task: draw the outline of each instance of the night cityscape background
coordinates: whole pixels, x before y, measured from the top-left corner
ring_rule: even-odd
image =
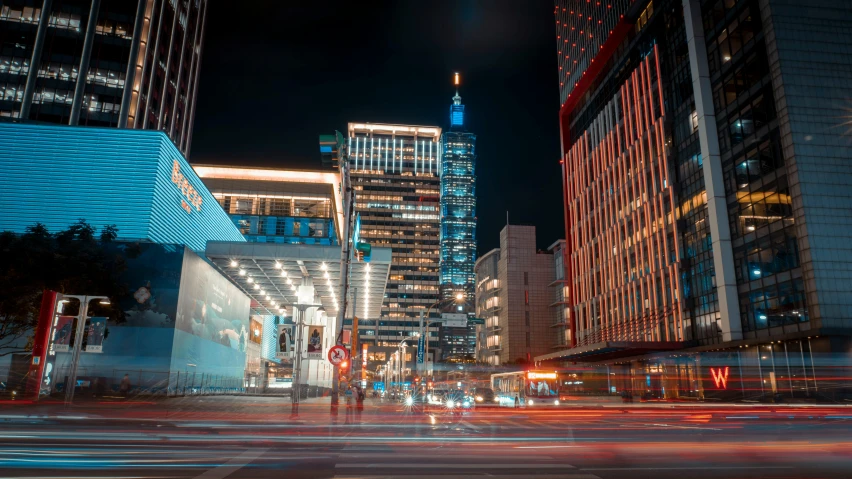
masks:
[[[852,153],[851,141],[852,0],[499,0],[336,2],[172,0],[0,0],[0,478],[232,478],[415,479],[454,478],[681,479],[849,479],[852,466]]]

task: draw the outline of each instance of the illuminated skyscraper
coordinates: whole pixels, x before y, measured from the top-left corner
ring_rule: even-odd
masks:
[[[165,132],[184,155],[189,156],[208,1],[125,0],[31,0],[3,2],[0,8],[0,117],[70,125],[159,130]]]
[[[466,130],[464,106],[458,93],[459,76],[457,72],[454,79],[456,90],[450,110],[450,127],[441,137],[441,296],[446,299],[454,298],[458,292],[464,293],[469,308],[473,301],[475,275],[474,266],[476,259],[476,185],[475,171],[476,155],[475,151],[476,135]]]
[[[852,262],[849,184],[852,180],[852,158],[848,144],[848,103],[852,90],[847,79],[852,62],[842,49],[851,42],[852,5],[834,0],[810,0],[806,6],[792,0],[617,0],[602,2],[556,1],[554,12],[561,106],[562,168],[566,231],[564,310],[555,330],[562,349],[536,359],[624,362],[647,394],[663,396],[725,394],[711,381],[684,387],[687,378],[710,378],[708,367],[732,365],[730,384],[760,385],[761,391],[803,397],[827,389],[819,384],[820,353],[847,353],[851,350]],[[742,387],[738,399],[754,393]],[[790,379],[780,387],[774,377]],[[840,41],[831,32],[844,32]]]
[[[375,343],[380,346],[396,346],[403,337],[413,336],[419,329],[419,316],[439,299],[439,262],[440,214],[439,143],[441,131],[440,127],[365,123],[348,123],[348,146],[351,180],[356,196],[355,210],[360,216],[360,237],[374,247],[391,247],[392,262],[380,318],[359,316],[359,337],[362,342]],[[359,313],[370,291],[353,290]],[[433,325],[429,330],[431,344],[439,345],[438,327]]]

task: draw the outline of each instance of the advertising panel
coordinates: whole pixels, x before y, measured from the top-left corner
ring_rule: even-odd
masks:
[[[86,330],[85,343],[82,351],[89,353],[103,353],[103,344],[106,332],[107,317],[93,317],[89,319]]]
[[[56,352],[68,352],[70,349],[70,342],[73,331],[74,316],[58,316],[54,331],[54,337],[53,350]]]
[[[324,334],[325,326],[309,325],[307,328],[309,333],[307,343],[307,359],[323,359],[322,353],[324,341]]]
[[[293,353],[295,349],[293,335],[293,324],[283,324],[278,326],[278,338],[276,354],[276,358],[281,359],[288,359],[294,357]]]
[[[141,243],[121,243],[116,246],[127,262],[127,269],[122,275],[122,280],[126,283],[130,293],[120,301],[121,307],[125,314],[125,321],[120,325],[131,327],[147,327],[174,328],[179,293],[184,246],[180,245]]]
[[[187,249],[184,258],[183,269],[181,275],[180,297],[178,301],[176,328],[197,337],[217,343],[241,352],[245,352],[249,334],[249,298],[201,258]]]

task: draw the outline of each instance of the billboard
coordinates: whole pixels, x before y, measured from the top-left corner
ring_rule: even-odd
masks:
[[[85,342],[82,351],[89,353],[103,353],[103,344],[106,333],[107,317],[93,317],[89,319],[86,329]]]
[[[120,325],[131,327],[151,327],[170,328],[174,327],[180,286],[184,247],[180,245],[141,243],[121,243],[116,246],[126,260],[127,268],[122,274],[122,279],[126,284],[130,293],[119,302],[125,315],[125,321]]]
[[[309,325],[307,327],[308,334],[307,343],[307,352],[306,359],[323,359],[322,350],[323,352],[324,334],[325,326]]]
[[[241,352],[245,352],[249,334],[250,305],[248,297],[200,257],[187,249],[185,251],[180,284],[180,295],[177,306],[176,329],[206,340],[211,341]]]
[[[282,324],[278,326],[278,338],[276,352],[276,358],[281,359],[286,359],[294,357],[294,350],[295,350],[293,334],[293,324]]]
[[[54,330],[54,337],[53,350],[56,352],[68,352],[70,349],[70,342],[73,331],[75,316],[58,316],[57,319]]]

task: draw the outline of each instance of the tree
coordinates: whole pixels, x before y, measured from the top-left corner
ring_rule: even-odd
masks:
[[[82,219],[65,230],[52,235],[43,224],[38,223],[30,227],[21,235],[10,232],[0,232],[0,271],[5,272],[0,278],[0,356],[31,351],[31,337],[37,323],[42,293],[46,289],[68,294],[96,294],[108,296],[113,304],[107,307],[98,306],[97,314],[119,321],[123,319],[123,314],[118,306],[118,299],[126,293],[126,287],[121,280],[121,275],[127,267],[122,254],[109,244],[117,237],[117,228],[113,225],[104,226],[98,239],[95,229]]]

